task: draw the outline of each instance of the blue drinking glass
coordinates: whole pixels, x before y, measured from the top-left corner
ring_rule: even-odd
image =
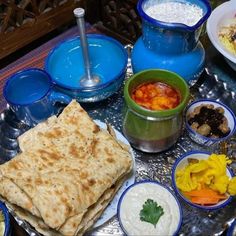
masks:
[[[71,101],[71,98],[65,94],[54,91],[54,85],[49,74],[45,71],[37,68],[30,68],[18,72],[14,74],[9,78],[5,84],[3,89],[3,93],[4,97],[9,105],[11,110],[13,111],[18,119],[29,126],[33,126],[42,121],[46,119],[57,112],[56,108],[54,106],[56,102],[59,102],[67,104]]]

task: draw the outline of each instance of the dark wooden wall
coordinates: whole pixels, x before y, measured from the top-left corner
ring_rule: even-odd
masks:
[[[1,0],[0,3],[0,60],[13,52],[14,52],[26,45],[56,29],[61,26],[66,25],[74,19],[73,13],[73,9],[79,6],[83,6],[83,0]]]
[[[97,28],[114,37],[120,40],[124,43],[134,43],[141,34],[141,21],[136,9],[137,0],[86,0],[85,6],[86,8],[86,18],[90,23],[95,24]]]

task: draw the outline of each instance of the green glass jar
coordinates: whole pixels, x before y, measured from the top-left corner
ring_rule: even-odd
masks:
[[[189,99],[189,88],[185,80],[175,73],[165,70],[160,70],[152,69],[142,71],[134,75],[126,81],[124,92],[125,104],[123,124],[123,132],[126,137],[134,148],[146,152],[161,152],[171,147],[177,140],[181,132],[183,120],[183,111],[187,104]],[[142,107],[135,102],[131,97],[131,95],[135,88],[140,85],[149,82],[161,82],[169,85],[179,91],[181,95],[181,101],[179,105],[173,109],[158,111],[149,110]]]

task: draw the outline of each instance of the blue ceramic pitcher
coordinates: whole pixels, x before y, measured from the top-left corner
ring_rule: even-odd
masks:
[[[197,78],[203,70],[205,58],[205,51],[199,39],[203,23],[207,20],[211,12],[210,3],[206,0],[179,0],[167,1],[170,2],[175,2],[191,4],[195,4],[202,9],[203,15],[195,25],[190,26],[180,23],[169,23],[157,20],[146,14],[146,9],[156,4],[166,2],[166,0],[139,0],[137,7],[139,13],[142,19],[142,36],[137,41],[134,46],[131,57],[132,65],[134,73],[147,69],[164,69],[172,71],[180,75],[188,82]]]

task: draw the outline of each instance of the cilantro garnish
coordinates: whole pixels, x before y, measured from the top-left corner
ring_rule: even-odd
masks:
[[[144,202],[143,207],[139,214],[141,222],[142,221],[144,221],[153,224],[156,229],[156,227],[157,223],[162,215],[164,214],[164,212],[163,208],[156,203],[156,202],[151,199],[147,199],[145,203]]]

